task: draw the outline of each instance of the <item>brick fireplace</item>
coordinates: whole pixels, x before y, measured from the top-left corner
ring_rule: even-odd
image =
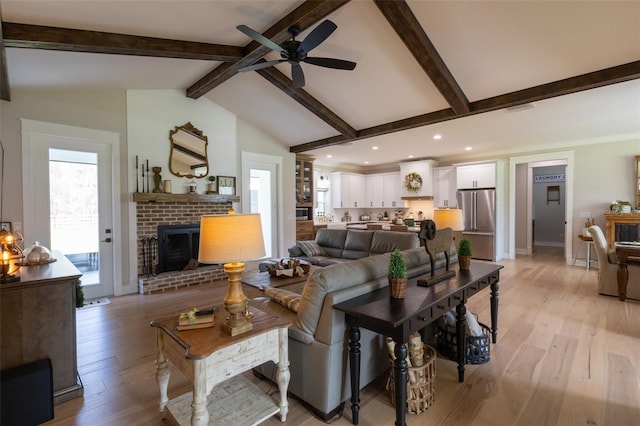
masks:
[[[143,240],[150,238],[157,238],[159,225],[199,225],[200,217],[205,214],[226,214],[236,197],[190,194],[163,194],[137,193],[133,195],[136,202],[138,286],[139,294],[148,294],[159,291],[172,290],[183,287],[214,281],[227,279],[222,265],[207,265],[191,270],[181,270],[147,275],[143,267],[145,260],[143,256]]]

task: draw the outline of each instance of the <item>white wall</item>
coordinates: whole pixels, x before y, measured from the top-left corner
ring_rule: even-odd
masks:
[[[208,136],[209,147],[210,174],[239,177],[239,150],[283,156],[284,213],[290,212],[290,221],[285,217],[284,235],[283,239],[285,248],[294,244],[295,238],[295,225],[293,215],[295,210],[294,189],[294,157],[285,146],[206,98],[195,100],[187,98],[181,90],[134,91],[114,90],[49,90],[12,88],[12,102],[1,101],[0,134],[5,150],[2,221],[23,222],[22,194],[21,137],[20,118],[116,132],[120,134],[121,210],[122,229],[113,236],[123,241],[122,260],[122,289],[116,289],[116,294],[137,292],[135,254],[135,220],[135,207],[131,196],[135,189],[135,155],[140,161],[149,159],[149,167],[161,166],[163,179],[171,179],[173,192],[184,191],[185,178],[179,178],[170,174],[168,169],[169,149],[169,132],[176,126],[190,122]],[[200,194],[206,190],[206,179],[196,179]],[[238,192],[242,183],[237,179]],[[285,194],[291,194],[290,202]]]

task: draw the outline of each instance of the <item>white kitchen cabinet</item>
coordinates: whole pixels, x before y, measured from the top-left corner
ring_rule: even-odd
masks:
[[[398,208],[405,207],[405,202],[401,198],[401,186],[400,173],[389,173],[382,175],[383,179],[382,191],[383,199],[383,203],[382,207],[389,208]]]
[[[385,173],[365,175],[365,206],[369,208],[398,208],[405,207],[405,202],[401,200],[400,193],[401,185],[399,172]]]
[[[350,185],[350,208],[362,208],[367,207],[365,199],[365,176],[357,174],[352,174],[349,179]]]
[[[362,208],[366,207],[365,198],[365,179],[364,175],[340,172],[331,173],[331,180],[332,204],[333,208]]]
[[[383,176],[380,174],[375,174],[371,175],[367,175],[365,178],[365,191],[366,207],[373,208],[379,208],[383,207]]]
[[[457,187],[459,189],[492,188],[496,187],[496,163],[481,163],[483,164],[463,165],[456,167]]]
[[[432,171],[434,164],[434,160],[425,160],[421,161],[415,161],[403,163],[400,163],[400,195],[402,198],[407,197],[411,198],[432,197],[433,195],[433,186]],[[422,181],[417,191],[410,191],[406,189],[404,182],[407,176],[413,173],[419,175]]]
[[[436,167],[433,172],[434,192],[434,199],[433,203],[434,207],[441,207],[457,208],[457,203],[456,195],[457,189],[457,184],[456,169],[453,167]]]

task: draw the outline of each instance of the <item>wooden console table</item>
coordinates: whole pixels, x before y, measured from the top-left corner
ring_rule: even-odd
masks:
[[[634,224],[640,227],[640,213],[605,213],[605,220],[606,224],[605,235],[608,245],[609,250],[613,249],[616,242],[616,225],[620,224],[627,225],[632,225]]]
[[[411,333],[422,329],[439,318],[446,312],[455,308],[457,313],[456,334],[456,343],[458,350],[458,380],[463,383],[466,347],[465,328],[466,301],[470,297],[486,287],[491,286],[491,328],[493,344],[497,342],[498,322],[498,291],[499,271],[504,266],[494,264],[472,262],[470,270],[464,271],[457,270],[455,277],[427,288],[417,286],[417,280],[431,275],[419,276],[408,281],[405,299],[390,299],[388,286],[335,305],[334,308],[344,312],[349,331],[349,358],[350,364],[352,416],[353,424],[358,424],[358,416],[360,408],[359,390],[360,372],[360,327],[394,338],[395,346],[394,377],[395,382],[396,426],[405,426],[407,378],[408,366],[406,361],[408,340]]]
[[[160,412],[166,413],[166,408],[177,423],[181,425],[204,426],[209,424],[210,412],[219,415],[222,408],[237,416],[232,419],[227,418],[225,424],[256,424],[279,412],[281,421],[285,423],[288,410],[287,391],[290,378],[288,354],[288,320],[267,314],[254,308],[249,309],[254,315],[251,320],[253,327],[252,331],[233,337],[224,333],[219,326],[224,310],[217,312],[214,327],[181,331],[174,330],[178,323],[177,316],[153,321],[150,325],[157,329],[157,369],[156,376],[160,390]],[[271,360],[277,364],[276,380],[279,388],[280,400],[278,405],[248,380],[242,380],[229,383],[227,380]],[[170,375],[168,360],[193,383],[193,391],[169,401],[167,392]],[[233,406],[229,406],[229,402],[219,404],[217,408],[212,406],[216,401],[208,401],[210,394],[221,388],[215,386],[223,382],[233,396]],[[239,413],[244,403],[251,403],[245,412]],[[211,421],[216,421],[225,422],[224,418]]]
[[[53,370],[53,396],[55,404],[84,395],[83,387],[77,372],[76,323],[76,283],[82,274],[62,253],[56,251],[52,253],[56,261],[49,264],[21,267],[19,273],[21,278],[19,282],[1,284],[0,289],[0,353],[0,366],[2,370],[27,364],[47,358],[51,359]]]

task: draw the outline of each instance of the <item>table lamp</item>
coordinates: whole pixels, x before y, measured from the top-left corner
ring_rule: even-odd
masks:
[[[222,330],[229,335],[234,336],[250,331],[252,327],[245,314],[247,312],[248,300],[242,290],[241,281],[241,275],[245,267],[244,261],[258,259],[265,256],[265,251],[260,214],[228,214],[226,215],[205,215],[201,217],[200,227],[199,262],[206,264],[224,264],[224,270],[228,277],[228,289],[224,302],[224,308],[230,315],[221,326]]]
[[[464,228],[462,214],[462,210],[458,209],[448,209],[434,209],[434,215],[430,230],[429,228],[429,221],[424,221],[421,226],[420,238],[424,238],[425,249],[430,256],[431,268],[431,278],[427,279],[419,279],[417,284],[423,286],[430,286],[444,280],[455,276],[455,271],[450,270],[449,251],[454,240],[453,235],[453,231],[462,231]],[[445,271],[435,276],[435,257],[437,252],[444,252],[446,261]],[[436,228],[439,232],[436,236]],[[426,228],[423,231],[422,227]]]
[[[20,275],[15,274],[19,268],[23,257],[23,251],[20,245],[22,238],[19,233],[13,233],[3,228],[0,232],[0,283],[8,283],[20,281]]]
[[[464,230],[463,218],[461,209],[451,209],[448,208],[444,209],[435,209],[433,219],[438,229],[451,228],[455,232]]]

